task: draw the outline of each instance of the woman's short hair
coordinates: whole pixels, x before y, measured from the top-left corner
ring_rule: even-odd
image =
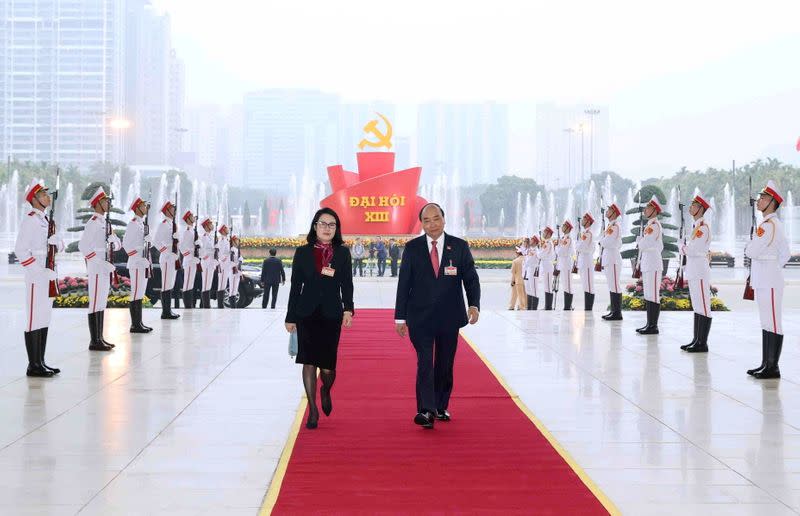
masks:
[[[342,245],[344,242],[342,235],[341,223],[337,213],[331,208],[326,207],[318,210],[313,217],[309,231],[306,239],[308,243],[313,245],[318,241],[315,227],[321,216],[326,214],[331,216],[335,219],[336,225],[336,229],[332,240],[332,244],[337,247]]]

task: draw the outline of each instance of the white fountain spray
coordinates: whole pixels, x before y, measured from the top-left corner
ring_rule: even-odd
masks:
[[[794,206],[792,192],[788,190],[786,198],[786,223],[787,227],[788,241],[790,252],[792,252],[795,238],[795,229]]]
[[[735,243],[736,239],[735,218],[735,202],[734,193],[729,184],[726,183],[724,189],[723,206],[720,215],[722,225],[720,235],[721,250],[726,252],[732,255],[736,255]]]

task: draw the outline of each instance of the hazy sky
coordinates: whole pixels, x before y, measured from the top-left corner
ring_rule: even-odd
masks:
[[[401,2],[359,1],[300,1],[228,0],[224,3],[193,0],[154,0],[172,15],[174,45],[186,64],[188,102],[240,103],[244,92],[265,87],[303,87],[335,92],[352,101],[382,99],[407,104],[430,100],[455,101],[496,100],[514,105],[547,102],[608,104],[611,116],[611,167],[629,176],[665,175],[680,167],[727,166],[733,158],[743,162],[769,152],[798,160],[793,146],[800,133],[800,0],[762,0],[755,2],[704,0],[662,2],[617,0],[503,1],[406,0]]]

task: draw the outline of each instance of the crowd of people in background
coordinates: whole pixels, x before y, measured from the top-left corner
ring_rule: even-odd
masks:
[[[387,243],[381,236],[377,236],[374,240],[364,239],[357,237],[351,250],[353,262],[353,276],[364,277],[366,267],[367,275],[371,276],[375,275],[379,277],[385,276],[386,270],[387,258],[389,262],[390,272],[390,277],[396,277],[398,273],[398,266],[401,253],[401,249],[399,244],[394,238],[390,238]]]

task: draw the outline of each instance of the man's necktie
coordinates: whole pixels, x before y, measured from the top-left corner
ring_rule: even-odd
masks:
[[[439,268],[439,256],[437,246],[437,241],[433,240],[432,243],[432,247],[430,255],[435,277],[438,278]]]

